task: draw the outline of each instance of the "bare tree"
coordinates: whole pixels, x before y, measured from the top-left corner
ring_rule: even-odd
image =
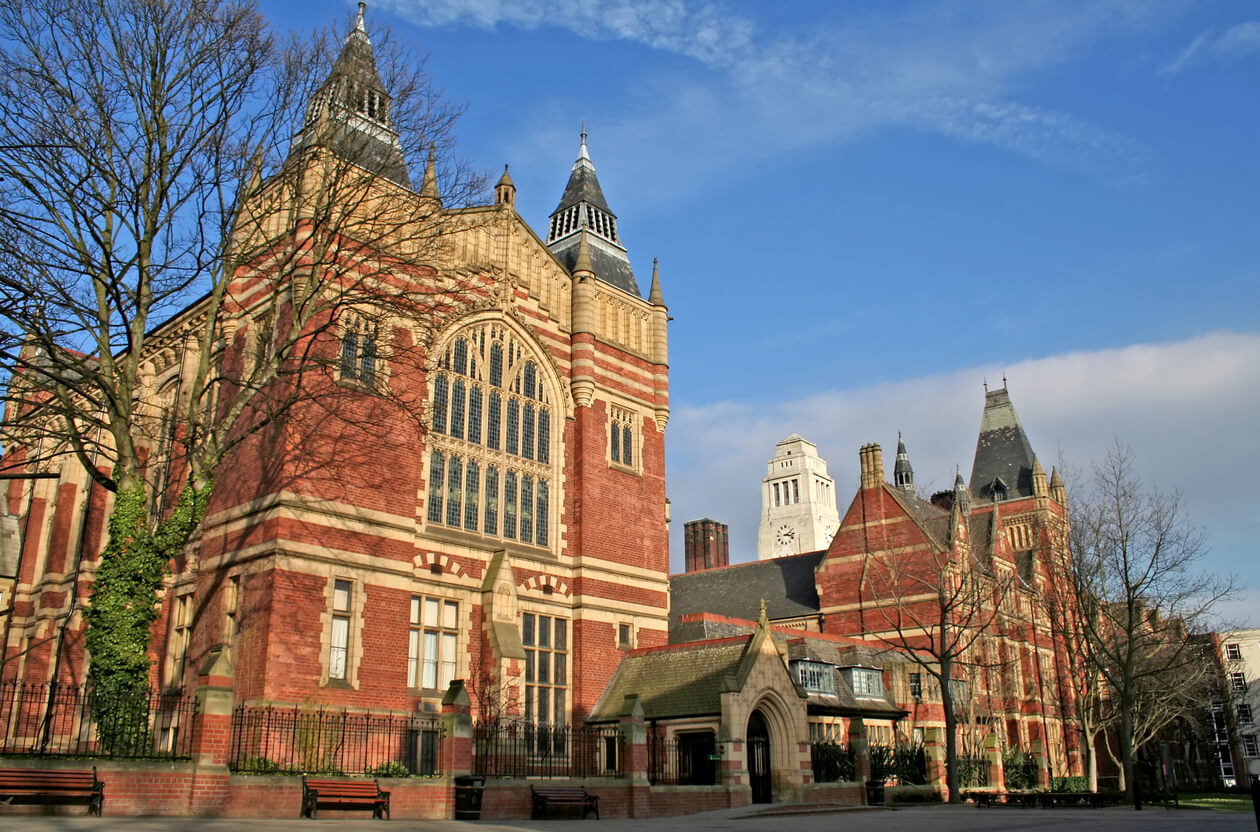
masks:
[[[1093,471],[1089,484],[1072,488],[1069,497],[1070,541],[1075,578],[1076,608],[1090,667],[1107,684],[1102,706],[1113,711],[1126,794],[1135,800],[1134,759],[1137,750],[1202,695],[1212,671],[1212,657],[1199,634],[1210,628],[1217,604],[1232,592],[1232,580],[1199,571],[1206,548],[1203,532],[1190,522],[1178,493],[1145,487],[1138,476],[1132,452],[1117,442]]]
[[[965,699],[975,695],[975,690],[964,690],[969,673],[989,663],[977,648],[984,633],[993,624],[1010,578],[1004,578],[973,557],[969,545],[955,543],[947,547],[931,546],[931,551],[888,551],[868,554],[863,576],[876,616],[884,626],[875,625],[885,633],[878,636],[886,645],[902,650],[939,683],[945,724],[947,786],[951,803],[961,802],[958,765],[958,716],[966,711]],[[964,514],[959,501],[954,507],[951,528],[957,528]]]
[[[444,101],[418,62],[385,36],[371,42],[360,14],[344,39],[328,32],[279,45],[250,0],[35,0],[0,9],[0,348],[11,381],[2,428],[6,468],[51,465],[72,454],[95,484],[116,493],[109,540],[94,585],[88,626],[94,678],[148,679],[147,638],[165,568],[201,521],[218,466],[247,437],[277,425],[303,404],[348,396],[396,402],[395,414],[419,414],[422,391],[391,382],[382,368],[387,358],[397,369],[422,363],[431,333],[486,289],[476,274],[442,274],[434,265],[450,232],[484,220],[475,212],[459,211],[485,184],[453,155],[453,125],[461,110]]]
[[[1109,714],[1103,708],[1104,679],[1097,666],[1089,660],[1088,653],[1076,647],[1086,644],[1088,634],[1080,602],[1082,595],[1070,550],[1065,542],[1068,533],[1066,523],[1051,530],[1056,542],[1044,564],[1047,576],[1042,594],[1042,598],[1055,642],[1064,646],[1060,656],[1060,678],[1065,683],[1067,698],[1065,712],[1079,727],[1084,754],[1087,783],[1090,791],[1098,790],[1098,737],[1110,724]],[[1065,742],[1070,740],[1065,732]],[[1060,470],[1065,468],[1061,461]]]

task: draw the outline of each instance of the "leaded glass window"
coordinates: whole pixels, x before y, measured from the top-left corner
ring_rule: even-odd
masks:
[[[449,462],[446,524],[450,526],[460,526],[460,511],[463,485],[461,460],[457,457],[452,456]]]
[[[451,403],[449,433],[452,437],[463,438],[464,432],[465,404],[465,381],[457,379],[453,382],[451,392]]]
[[[516,473],[508,470],[505,475],[504,520],[503,537],[511,539],[516,539],[516,517],[517,513],[516,496]]]
[[[532,542],[533,536],[532,516],[533,500],[533,480],[530,476],[526,475],[521,477],[520,510],[520,538],[522,542]]]
[[[444,347],[433,373],[433,414],[430,438],[438,456],[431,456],[430,490],[426,515],[429,522],[534,545],[547,546],[550,540],[552,482],[556,474],[551,467],[552,404],[544,371],[526,346],[511,331],[495,322],[470,325]]]
[[[508,401],[507,420],[507,435],[505,445],[505,449],[508,454],[517,454],[519,450],[519,420],[520,404],[518,399],[513,398]]]
[[[427,520],[434,523],[441,522],[442,517],[443,497],[442,484],[444,480],[444,457],[440,451],[434,450],[431,454],[429,485],[429,495]]]
[[[479,472],[478,463],[474,460],[468,460],[465,475],[466,480],[465,497],[464,528],[476,532],[478,525]]]

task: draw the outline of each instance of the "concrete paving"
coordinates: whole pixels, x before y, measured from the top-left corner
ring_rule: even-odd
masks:
[[[647,819],[481,821],[477,822],[394,820],[384,823],[353,816],[283,820],[23,816],[0,813],[0,828],[6,832],[159,832],[164,829],[197,832],[294,832],[336,828],[340,832],[382,832],[387,829],[427,832],[667,832],[785,832],[956,832],[983,832],[987,830],[1029,830],[1033,832],[1137,832],[1190,829],[1196,832],[1256,832],[1256,822],[1252,813],[1224,813],[1192,809],[1170,810],[1150,806],[1138,812],[1121,806],[1098,810],[1085,808],[1043,809],[954,807],[937,805],[883,809],[859,809],[824,811],[803,811],[781,806],[760,806],[667,818]]]

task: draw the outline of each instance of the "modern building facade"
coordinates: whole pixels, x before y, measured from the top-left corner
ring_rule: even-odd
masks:
[[[1212,703],[1212,727],[1220,769],[1221,782],[1227,786],[1244,785],[1260,780],[1260,729],[1257,725],[1257,715],[1260,711],[1260,629],[1243,629],[1218,634],[1214,640],[1219,649],[1219,657],[1222,664],[1225,700]]]

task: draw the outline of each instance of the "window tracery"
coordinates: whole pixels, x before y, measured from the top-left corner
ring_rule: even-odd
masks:
[[[552,539],[551,494],[556,473],[552,470],[551,425],[554,404],[537,361],[508,328],[490,321],[463,330],[448,344],[433,373],[430,469],[427,522],[548,548]]]

